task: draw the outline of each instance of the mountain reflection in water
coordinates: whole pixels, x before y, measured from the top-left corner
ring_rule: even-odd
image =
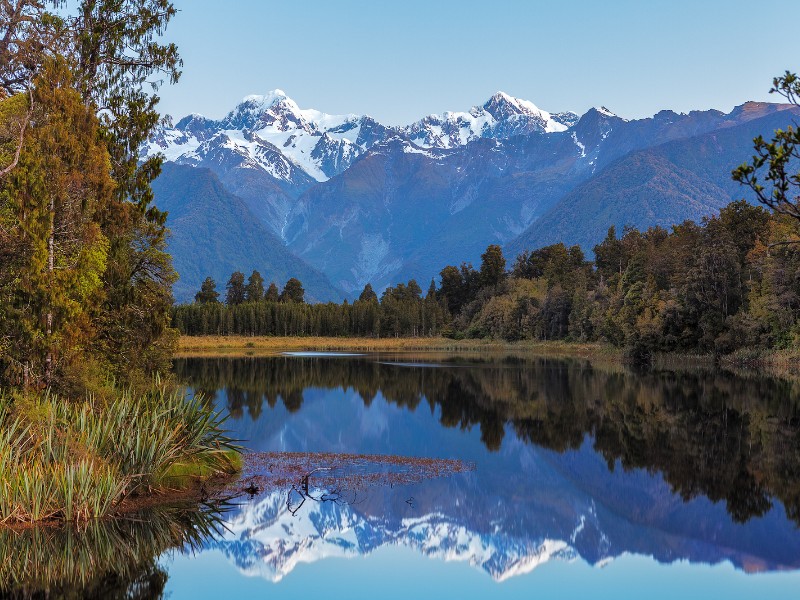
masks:
[[[379,565],[376,580],[399,573],[397,587],[381,589],[382,597],[407,597],[417,574],[381,557],[432,557],[423,595],[433,588],[461,598],[491,597],[501,580],[504,598],[530,597],[547,580],[560,595],[572,596],[581,585],[592,598],[650,595],[627,569],[631,558],[643,557],[635,569],[659,563],[668,571],[657,592],[668,598],[725,588],[725,598],[794,597],[800,577],[800,388],[789,380],[705,370],[633,372],[620,367],[596,368],[584,361],[515,357],[465,357],[410,353],[355,356],[286,356],[228,359],[177,359],[177,377],[233,415],[226,425],[255,453],[246,464],[263,466],[264,481],[247,472],[231,487],[239,492],[234,504],[153,509],[131,518],[90,523],[83,528],[0,529],[0,597],[191,598],[265,593],[252,582],[269,587],[270,597],[346,589],[349,596],[373,597],[370,586],[342,587]],[[469,563],[480,582],[452,571],[444,561]],[[685,578],[688,566],[705,577],[699,588]],[[733,565],[731,570],[702,570],[698,564]],[[326,561],[329,557],[362,558],[350,561]],[[550,561],[548,569],[521,576]],[[410,467],[425,476],[405,476]],[[587,568],[612,564],[607,571]]]
[[[485,360],[401,355],[382,355],[332,360],[321,357],[279,357],[236,359],[186,359],[175,361],[179,377],[232,411],[234,434],[255,450],[350,452],[458,458],[476,463],[476,471],[412,485],[373,489],[357,503],[314,503],[293,515],[281,491],[250,503],[228,518],[229,533],[208,544],[227,555],[242,571],[278,581],[297,565],[327,557],[365,554],[385,545],[406,546],[426,555],[467,561],[501,581],[555,557],[603,564],[623,553],[644,554],[666,563],[681,559],[705,563],[728,561],[744,572],[800,569],[800,534],[798,530],[800,449],[797,389],[789,381],[708,371],[634,373],[623,369],[601,370],[579,361],[505,357]]]

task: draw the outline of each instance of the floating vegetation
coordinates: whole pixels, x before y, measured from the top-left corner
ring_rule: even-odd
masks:
[[[265,452],[245,454],[242,475],[236,484],[236,489],[253,496],[279,489],[292,489],[307,496],[312,488],[331,490],[330,494],[337,494],[342,490],[353,492],[379,486],[405,485],[474,470],[476,465],[461,460],[387,455],[369,455],[334,453]],[[234,491],[228,487],[227,493]]]

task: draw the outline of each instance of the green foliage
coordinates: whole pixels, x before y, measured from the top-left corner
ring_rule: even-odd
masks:
[[[216,290],[216,283],[211,277],[207,277],[203,282],[200,290],[195,296],[195,301],[200,304],[213,303],[218,302],[219,294]]]
[[[286,283],[280,297],[280,301],[285,302],[303,303],[304,301],[305,290],[303,289],[302,284],[298,279],[291,277]]]
[[[505,279],[506,273],[505,274],[506,261],[499,245],[491,244],[482,255],[479,279],[481,286],[486,287],[496,287]]]
[[[761,208],[737,201],[722,209],[719,215],[698,224],[687,222],[674,226],[671,232],[656,226],[643,232],[627,227],[619,239],[613,226],[604,241],[595,248],[598,264],[588,262],[580,248],[556,244],[518,255],[511,272],[494,285],[480,286],[488,280],[467,264],[442,268],[440,289],[433,283],[424,298],[416,280],[385,289],[379,302],[369,284],[355,303],[304,304],[276,301],[277,289],[263,301],[228,307],[198,303],[173,309],[173,326],[187,335],[398,336],[445,335],[458,338],[473,337],[512,340],[522,339],[603,342],[623,348],[634,363],[648,363],[653,353],[674,351],[728,354],[743,348],[782,348],[796,345],[800,334],[800,251],[792,245],[769,251],[771,241],[797,234],[798,225],[786,217],[771,216]],[[490,247],[484,255],[483,274],[490,272],[489,264],[500,265],[502,254]]]
[[[359,300],[363,302],[377,302],[378,300],[377,294],[374,291],[370,283],[367,283],[364,288],[359,297]]]
[[[245,288],[245,299],[249,302],[258,302],[264,299],[264,285],[263,287],[264,280],[260,273],[255,269],[248,278],[248,282]]]
[[[169,0],[83,0],[67,8],[57,1],[23,0],[0,5],[0,220],[2,224],[0,239],[0,317],[0,382],[28,387],[53,386],[67,394],[77,394],[96,385],[98,374],[106,373],[121,381],[142,381],[151,370],[166,370],[176,334],[168,328],[172,285],[176,277],[166,251],[165,215],[150,205],[153,197],[150,182],[159,174],[160,158],[139,162],[139,150],[159,121],[154,93],[164,77],[176,82],[180,63],[175,46],[159,41],[175,11]],[[60,8],[58,15],[48,12],[50,5]]]
[[[69,598],[76,597],[76,590],[84,598],[157,598],[163,595],[167,575],[158,564],[157,558],[167,551],[198,548],[206,541],[223,531],[219,506],[180,507],[149,509],[137,513],[136,518],[124,519],[91,520],[82,524],[58,527],[0,528],[0,589],[4,589],[4,597],[46,597]]]
[[[104,403],[92,397],[81,403],[66,402],[48,393],[38,396],[13,396],[2,392],[0,397],[0,522],[31,522],[47,520],[81,521],[106,515],[124,497],[159,485],[176,466],[199,462],[203,464],[205,475],[229,473],[234,465],[228,452],[236,449],[222,429],[223,419],[199,397],[190,398],[159,384],[147,394],[135,394],[129,390],[118,390],[113,401]]]
[[[264,296],[264,300],[268,302],[278,302],[280,298],[277,286],[274,282],[271,282]]]
[[[241,304],[246,300],[246,292],[244,280],[244,274],[239,271],[235,271],[231,276],[226,286],[226,304],[230,306]]]
[[[196,303],[176,306],[172,312],[172,325],[183,334],[315,336],[428,336],[441,334],[449,318],[434,286],[423,299],[421,287],[413,280],[386,290],[380,302],[371,286],[367,284],[361,298],[353,303],[306,304],[303,300],[303,289],[300,281],[292,278],[279,296],[275,283],[271,284],[263,300],[225,305],[214,302],[203,302],[199,293]]]

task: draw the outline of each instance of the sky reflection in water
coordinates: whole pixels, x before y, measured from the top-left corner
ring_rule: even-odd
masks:
[[[800,466],[796,402],[790,385],[776,380],[699,372],[635,374],[623,370],[601,371],[580,362],[522,359],[475,363],[472,359],[433,360],[430,356],[331,358],[316,356],[237,359],[186,359],[175,364],[179,375],[232,411],[231,428],[252,450],[315,451],[438,457],[475,461],[476,471],[410,485],[374,488],[344,503],[312,502],[292,517],[283,491],[271,494],[225,515],[231,532],[208,544],[199,556],[164,559],[170,578],[166,586],[175,598],[255,593],[279,597],[322,594],[331,597],[484,597],[500,592],[509,599],[558,592],[561,597],[702,597],[724,593],[726,597],[794,597],[800,586],[800,540],[796,486]]]

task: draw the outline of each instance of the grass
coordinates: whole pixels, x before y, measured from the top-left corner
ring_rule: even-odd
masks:
[[[800,374],[800,348],[791,348],[787,349],[774,349],[770,350],[760,349],[750,349],[740,350],[722,358],[721,365],[727,368],[752,369],[775,376],[797,378]]]
[[[551,356],[611,357],[620,355],[620,351],[607,345],[592,343],[543,342],[537,341],[502,342],[482,339],[469,339],[457,340],[443,337],[393,338],[314,337],[182,336],[179,341],[178,356],[217,356],[251,354],[273,354],[285,351],[358,351],[363,352],[404,351],[483,352],[487,351],[508,352],[528,352]]]
[[[0,523],[11,524],[47,521],[79,522],[106,516],[127,497],[165,490],[170,480],[193,465],[198,476],[207,477],[234,471],[239,465],[233,455],[238,451],[223,430],[224,419],[198,397],[187,399],[182,392],[158,385],[143,395],[121,390],[110,403],[92,397],[77,403],[47,393],[31,396],[0,391]]]
[[[202,455],[175,462],[158,477],[157,485],[162,488],[178,490],[188,489],[195,483],[215,476],[222,473],[232,475],[241,471],[243,466],[242,454],[237,450],[225,450],[219,457],[215,457],[210,462],[207,455]]]

